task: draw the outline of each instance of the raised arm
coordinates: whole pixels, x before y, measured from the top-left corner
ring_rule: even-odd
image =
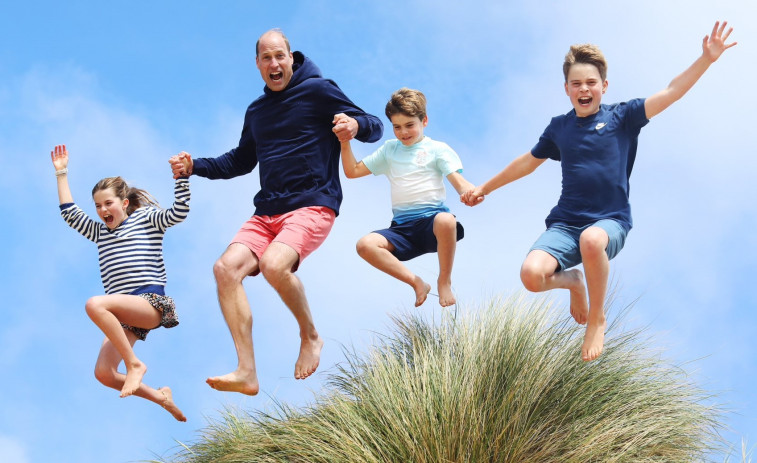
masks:
[[[484,196],[503,186],[530,174],[546,160],[534,157],[530,151],[513,160],[507,167],[483,184],[464,194],[461,199],[466,205],[473,206],[483,201]]]
[[[171,166],[174,180],[182,177],[188,177],[192,174],[193,170],[193,161],[190,153],[183,151],[178,154],[169,158],[169,163]]]
[[[724,51],[736,45],[738,42],[725,43],[734,28],[726,30],[727,22],[722,23],[716,22],[710,35],[704,37],[702,45],[702,55],[686,70],[671,81],[667,88],[653,95],[645,100],[645,110],[647,119],[650,119],[663,111],[688,92],[709,67],[713,63],[719,58]]]
[[[351,179],[365,176],[370,174],[371,172],[362,161],[357,162],[351,147],[350,141],[341,141],[341,156],[343,168],[346,177]]]
[[[68,169],[67,168],[69,158],[68,157],[68,153],[65,145],[57,145],[51,153],[51,160],[56,170],[55,174],[57,179],[57,184],[59,200],[59,204],[65,204],[74,202],[70,189],[67,176]]]

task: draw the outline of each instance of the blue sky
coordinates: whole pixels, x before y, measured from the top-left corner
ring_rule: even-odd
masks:
[[[273,400],[304,405],[323,387],[324,374],[342,359],[342,345],[363,349],[390,324],[390,315],[409,310],[442,313],[434,297],[414,310],[412,290],[369,266],[354,253],[354,243],[367,232],[385,226],[391,217],[388,184],[384,178],[345,179],[342,212],[327,242],[300,269],[319,331],[327,341],[319,373],[304,382],[292,377],[298,346],[296,322],[269,286],[259,278],[245,283],[253,307],[255,344],[262,391],[256,398],[216,392],[203,383],[206,377],[229,372],[236,366],[233,346],[216,301],[211,266],[250,212],[258,184],[257,173],[225,182],[193,178],[191,211],[188,220],[167,232],[164,250],[169,279],[167,292],[176,299],[182,324],[176,329],[155,331],[136,351],[150,367],[144,381],[154,386],[170,385],[189,422],[180,424],[158,406],[137,398],[123,399],[94,380],[93,367],[102,336],[82,310],[87,297],[102,293],[95,247],[68,228],[59,217],[50,149],[65,142],[71,151],[70,177],[74,198],[91,214],[90,188],[103,176],[121,175],[169,205],[173,194],[167,158],[183,149],[197,156],[216,156],[236,146],[246,106],[262,92],[263,83],[254,65],[254,40],[268,28],[282,27],[295,49],[303,51],[362,108],[383,118],[383,107],[391,92],[403,86],[421,89],[429,99],[429,136],[447,142],[462,156],[466,179],[479,184],[532,147],[551,117],[571,109],[562,87],[561,61],[570,44],[590,41],[601,46],[609,61],[607,103],[648,96],[663,88],[701,53],[701,40],[717,19],[728,19],[740,44],[715,63],[690,93],[643,129],[631,185],[635,226],[622,253],[611,263],[619,307],[638,300],[625,321],[629,327],[646,326],[666,358],[681,366],[729,412],[724,418],[730,443],[757,442],[757,298],[752,280],[757,247],[754,183],[753,109],[757,104],[753,82],[757,67],[757,4],[741,0],[598,3],[526,2],[343,1],[259,2],[16,2],[4,5],[0,26],[0,206],[3,215],[0,289],[6,300],[0,331],[0,453],[6,462],[126,462],[174,453],[178,441],[189,442],[225,407],[257,410],[270,408]],[[475,209],[462,207],[448,187],[450,204],[467,230],[459,245],[453,280],[461,307],[473,309],[493,296],[522,290],[517,274],[524,255],[543,228],[543,220],[560,193],[559,165],[549,162],[531,176],[496,192]],[[413,260],[409,266],[429,281],[437,279],[434,255]],[[356,156],[364,157],[379,145],[355,145]],[[564,303],[565,293],[551,296]]]

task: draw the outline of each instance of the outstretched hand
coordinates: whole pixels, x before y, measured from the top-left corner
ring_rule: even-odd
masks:
[[[703,55],[711,62],[715,62],[725,50],[734,46],[738,43],[734,42],[728,44],[725,43],[733,30],[732,26],[726,32],[727,21],[725,21],[721,24],[717,20],[710,35],[704,37],[702,46],[703,50]]]
[[[174,179],[177,179],[181,177],[187,177],[191,175],[193,170],[193,162],[191,154],[183,151],[178,154],[169,158],[169,163],[170,163]]]
[[[332,130],[340,142],[345,142],[354,138],[357,134],[359,126],[355,119],[342,113],[340,113],[335,115],[332,122],[334,126]]]
[[[68,153],[65,145],[56,145],[53,151],[51,151],[51,159],[54,166],[57,171],[67,168],[68,160],[69,162]]]

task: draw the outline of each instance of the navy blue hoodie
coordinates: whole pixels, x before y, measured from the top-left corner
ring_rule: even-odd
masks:
[[[261,189],[254,197],[255,215],[276,215],[311,206],[327,206],[338,215],[342,197],[342,190],[339,177],[340,143],[332,131],[334,114],[343,113],[356,119],[360,127],[356,139],[365,142],[377,142],[383,134],[383,125],[378,117],[366,113],[345,96],[334,81],[322,78],[318,67],[300,52],[294,52],[293,74],[289,84],[284,90],[276,92],[264,87],[264,94],[250,104],[247,110],[238,147],[216,158],[198,158],[194,160],[193,174],[212,179],[227,179],[250,173],[258,164]]]

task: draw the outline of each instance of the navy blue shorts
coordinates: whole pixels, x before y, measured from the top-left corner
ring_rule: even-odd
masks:
[[[379,234],[387,239],[396,249],[391,253],[401,261],[406,261],[427,253],[437,252],[437,239],[433,232],[433,226],[436,215],[398,224],[393,221],[388,229],[377,230],[373,232]],[[464,236],[464,227],[457,221],[457,241],[461,240]]]

